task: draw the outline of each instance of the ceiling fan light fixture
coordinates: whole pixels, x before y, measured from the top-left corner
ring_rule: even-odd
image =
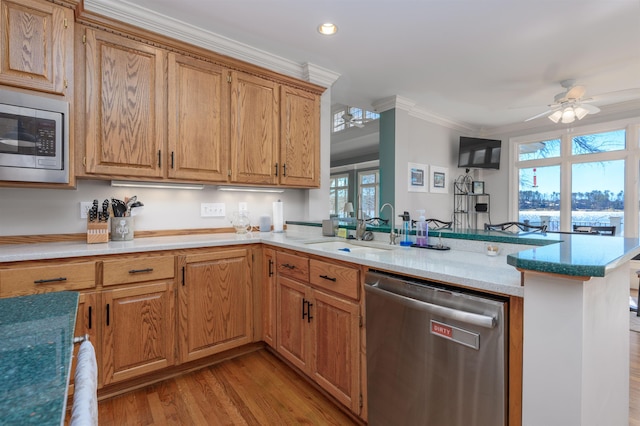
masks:
[[[322,23],[318,28],[318,32],[323,35],[329,36],[334,34],[336,33],[338,29],[336,25],[332,23]]]
[[[573,107],[566,107],[562,113],[562,123],[571,123],[575,121],[575,111],[574,113]]]
[[[574,107],[574,112],[577,119],[580,120],[590,113],[589,112],[589,111],[581,106],[576,106],[578,107]]]
[[[555,123],[558,123],[562,117],[562,111],[560,110],[558,110],[549,115],[548,118]]]

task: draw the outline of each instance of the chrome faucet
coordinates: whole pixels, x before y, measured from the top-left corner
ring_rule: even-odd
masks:
[[[395,225],[394,227],[395,221],[395,211],[393,206],[389,203],[384,203],[380,209],[380,214],[386,206],[390,207],[391,211],[390,228],[390,244],[395,245],[397,236],[395,232]]]

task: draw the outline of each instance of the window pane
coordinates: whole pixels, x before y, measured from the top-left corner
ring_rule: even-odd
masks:
[[[585,135],[577,136],[572,138],[572,154],[576,155],[623,150],[625,149],[625,142],[626,134],[625,130],[618,130],[614,131],[596,134]]]
[[[615,218],[623,216],[624,204],[624,160],[595,162],[572,164],[572,226],[608,226],[612,225],[620,227]],[[616,229],[616,233],[621,233],[622,229]]]
[[[546,166],[548,167],[527,168],[519,170],[519,221],[536,225],[540,225],[546,223],[550,231],[559,229],[560,195],[560,166]]]
[[[376,174],[374,173],[370,174],[360,174],[360,180],[361,184],[375,184],[376,182]]]
[[[544,141],[536,142],[519,144],[519,160],[521,161],[545,158],[560,157],[560,149],[561,143],[560,139],[558,139]]]
[[[361,189],[361,197],[362,207],[363,214],[365,219],[375,217],[377,217],[377,187],[365,187]]]

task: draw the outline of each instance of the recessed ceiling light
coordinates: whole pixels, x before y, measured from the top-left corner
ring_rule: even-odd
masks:
[[[319,33],[323,35],[332,35],[336,33],[337,31],[337,27],[335,24],[329,23],[323,23],[325,24],[321,24],[318,28]]]

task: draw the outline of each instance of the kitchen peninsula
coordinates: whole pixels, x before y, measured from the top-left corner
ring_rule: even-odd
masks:
[[[320,242],[343,241],[320,236],[320,228],[289,224],[286,234],[257,233],[247,236],[224,234],[139,238],[131,241],[93,245],[71,242],[0,246],[0,295],[4,292],[3,270],[27,261],[97,258],[101,256],[140,254],[212,247],[260,247],[281,249],[413,277],[428,279],[489,293],[504,295],[523,302],[522,379],[522,425],[579,424],[583,425],[626,424],[628,417],[628,261],[640,251],[637,240],[620,238],[557,234],[537,235],[518,235],[496,231],[442,232],[442,240],[451,250],[439,251],[389,246],[381,233],[370,246],[375,249],[349,252],[323,248]],[[501,254],[492,258],[484,253],[486,241],[499,242]],[[437,239],[439,235],[432,233],[430,238]],[[511,365],[517,372],[521,366]]]

